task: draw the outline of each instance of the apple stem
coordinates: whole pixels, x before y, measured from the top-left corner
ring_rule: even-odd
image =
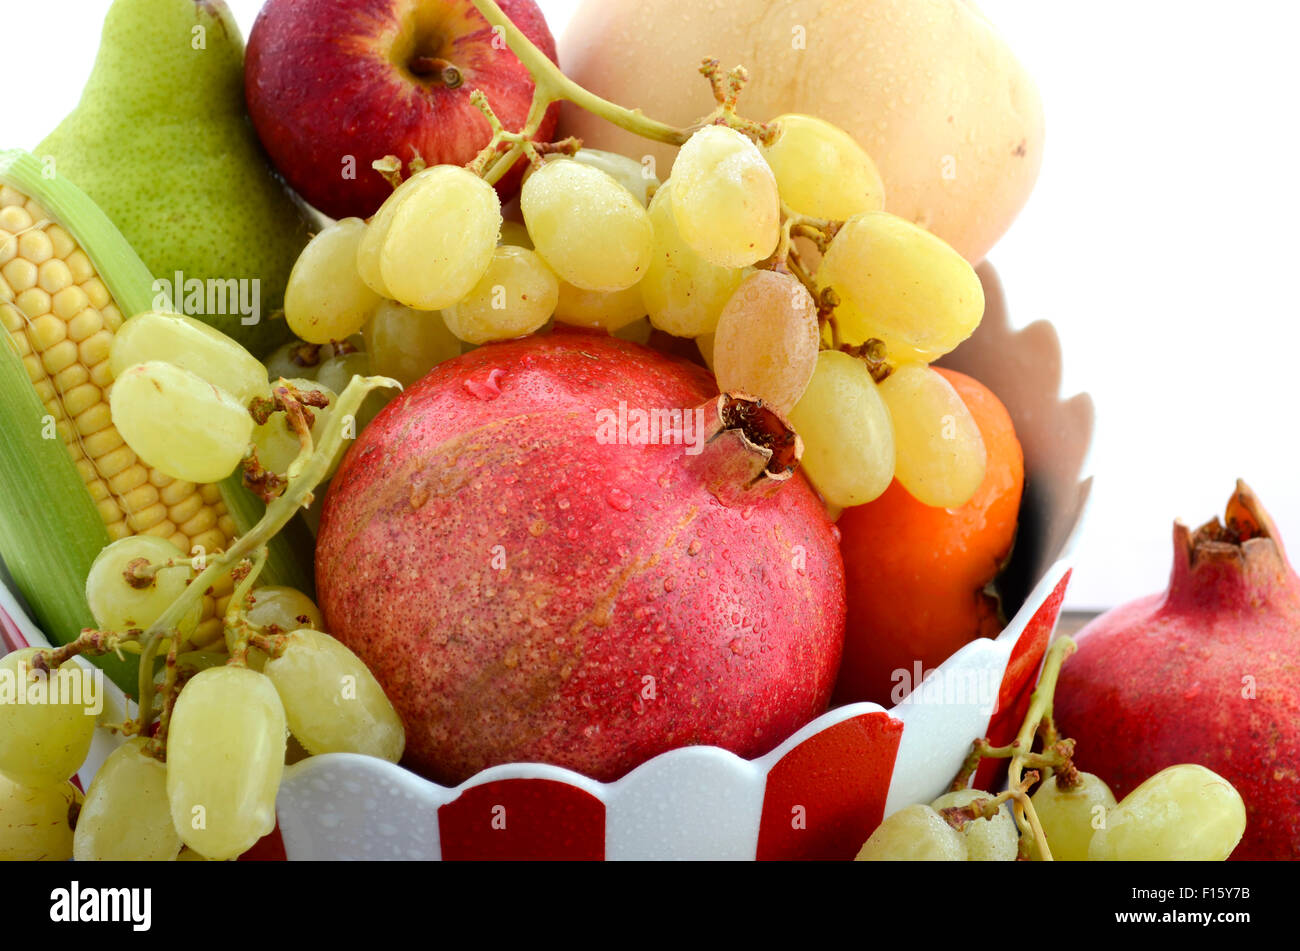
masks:
[[[647,117],[639,110],[628,109],[595,95],[564,75],[560,69],[518,29],[493,0],[472,0],[475,7],[493,27],[501,31],[510,49],[532,75],[537,89],[535,102],[542,101],[543,110],[553,102],[567,100],[615,125],[648,139],[674,145],[682,145],[694,130],[683,130]]]

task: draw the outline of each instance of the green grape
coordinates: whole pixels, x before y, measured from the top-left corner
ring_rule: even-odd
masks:
[[[649,171],[650,166],[646,163],[618,153],[586,148],[580,148],[572,158],[576,162],[596,168],[606,173],[633,194],[644,207],[648,202],[647,196],[651,189],[659,186],[659,179]]]
[[[286,413],[279,411],[271,414],[264,423],[255,426],[252,436],[252,443],[256,447],[259,463],[264,469],[284,476],[302,449],[297,432],[291,427]],[[287,383],[303,394],[314,392],[323,394],[330,400],[327,407],[310,407],[313,419],[310,429],[314,445],[318,445],[331,416],[333,407],[337,399],[336,393],[320,382],[307,379],[289,379]],[[335,468],[341,459],[342,453],[341,449],[333,464]]]
[[[110,365],[115,378],[121,376],[132,366],[153,361],[169,363],[185,369],[229,393],[243,406],[253,399],[266,396],[268,391],[266,373],[262,364],[238,343],[219,331],[196,319],[178,314],[149,311],[137,315],[124,322],[114,336],[110,356]]]
[[[510,245],[501,245],[496,250],[486,272],[467,296],[444,311],[445,324],[455,336],[465,342],[480,344],[526,336],[541,328],[554,312],[558,301],[559,287],[557,279],[541,256],[534,251]]]
[[[126,443],[143,462],[173,479],[201,484],[216,483],[228,476],[239,466],[249,446],[254,423],[248,411],[235,397],[191,372],[168,363],[154,361],[132,366],[115,379],[110,395],[111,420]]]
[[[167,791],[172,821],[184,844],[210,859],[223,860],[237,857],[271,831],[275,823],[275,800],[284,765],[287,726],[284,709],[273,684],[262,674],[247,668],[224,666],[204,670],[191,679],[180,692],[173,711],[168,738]]]
[[[375,311],[364,330],[365,350],[373,373],[395,379],[406,387],[422,378],[436,365],[460,355],[460,342],[448,328],[441,313],[417,311],[396,302],[384,301]]]
[[[560,278],[584,290],[615,291],[631,287],[643,278],[649,263],[654,233],[645,209],[635,196],[605,172],[565,157],[548,162],[528,176],[521,190],[520,207],[537,251]]]
[[[162,762],[146,753],[147,738],[135,737],[114,751],[101,766],[90,786],[76,826],[73,855],[77,861],[170,861],[175,859],[182,844],[172,821],[167,792],[167,768]]]
[[[357,266],[357,252],[368,226],[359,218],[346,218],[329,225],[313,238],[300,255],[291,272],[284,298],[284,313],[291,330],[304,341],[321,344],[343,339],[359,331],[382,298],[359,277]]]
[[[476,284],[488,266],[499,238],[502,221],[500,202],[495,190],[479,177],[458,166],[445,165],[428,168],[411,177],[388,198],[358,248],[358,269],[374,291],[420,311],[441,310],[465,296]],[[368,265],[362,266],[362,258],[369,260],[375,241],[379,241],[378,264],[383,286],[377,288],[368,280]],[[372,239],[369,231],[386,222],[387,229]],[[384,213],[391,202],[391,212]]]
[[[285,586],[264,586],[254,588],[252,592],[253,602],[246,612],[246,619],[257,627],[278,629],[274,633],[289,633],[304,627],[318,628],[323,626],[323,619],[318,607],[308,596],[294,588]],[[235,639],[234,634],[228,631],[226,635],[227,649],[233,650]]]
[[[972,334],[982,318],[985,297],[979,279],[969,263],[940,239],[908,221],[884,212],[871,212],[851,218],[833,239],[817,272],[818,288],[832,287],[841,300],[834,313],[843,341],[857,345],[873,337],[885,342],[889,363],[929,363],[951,350]]]
[[[612,292],[585,290],[560,280],[555,315],[556,321],[567,325],[602,329],[613,333],[644,317],[645,311],[638,286]]]
[[[984,480],[987,459],[986,448],[978,425],[958,393],[942,375],[927,366],[909,365],[898,368],[877,387],[892,417],[896,454],[895,477],[911,495],[924,504],[941,508],[958,508],[970,500]]]
[[[1030,798],[1033,805],[1054,860],[1075,861],[1087,861],[1089,845],[1095,830],[1104,823],[1108,811],[1115,807],[1116,800],[1109,787],[1096,775],[1085,772],[1078,772],[1079,784],[1067,790],[1060,788],[1054,777],[1042,783]]]
[[[714,332],[721,312],[745,275],[741,268],[720,267],[702,258],[681,237],[673,211],[672,196],[673,183],[669,182],[656,192],[649,205],[649,215],[654,231],[653,253],[645,276],[639,286],[644,310],[655,327],[676,336],[693,337]]]
[[[82,798],[81,792],[71,782],[63,781],[58,783],[31,787],[20,785],[0,774],[0,861],[67,861],[73,857],[73,828]]]
[[[797,214],[836,221],[845,221],[858,214],[881,210],[884,205],[883,183],[874,162],[849,134],[831,123],[808,115],[786,114],[773,121],[780,127],[776,139],[769,145],[760,146],[762,153],[775,175],[782,200]]]
[[[643,317],[615,330],[611,335],[618,338],[643,345],[647,345],[654,330],[648,319]]]
[[[882,494],[894,478],[895,448],[891,416],[865,363],[843,351],[820,351],[815,371],[802,397],[788,416],[790,423],[804,441],[803,469],[827,502],[841,508],[868,503]]]
[[[931,807],[924,805],[912,805],[893,813],[880,824],[862,847],[856,858],[857,861],[965,861],[968,857],[967,845],[963,836],[953,828]]]
[[[673,191],[672,209],[681,238],[703,259],[719,267],[736,268],[751,265],[773,254],[780,237],[780,203],[776,179],[756,145],[743,134],[726,126],[710,125],[696,132],[681,148],[673,166],[671,180]]]
[[[58,784],[72,776],[84,762],[94,735],[97,708],[102,706],[101,686],[73,659],[67,660],[55,673],[31,669],[38,648],[25,648],[0,657],[0,774],[15,783],[36,788]]]
[[[713,367],[720,390],[729,393],[744,393],[757,398],[786,416],[798,402],[817,367],[820,337],[816,305],[806,288],[795,277],[761,269],[747,276],[725,306],[717,323],[712,352]]]
[[[146,630],[183,594],[192,576],[191,566],[185,554],[167,539],[146,535],[134,535],[114,541],[101,550],[89,570],[86,583],[86,600],[99,628],[123,633],[133,629]],[[151,577],[128,579],[133,563],[142,561],[140,568],[163,565],[170,561],[177,562],[172,566],[158,569]],[[202,605],[196,604],[191,614],[177,626],[188,632],[199,623]]]
[[[358,333],[339,344],[332,343],[320,345],[294,340],[276,349],[266,360],[266,375],[272,384],[279,379],[315,379],[322,363],[342,352],[346,353],[368,349],[364,337]],[[376,312],[392,302],[382,301]]]
[[[1019,833],[1015,821],[1005,803],[999,805],[997,814],[990,818],[968,819],[960,828],[971,861],[1015,861],[1018,855]],[[942,809],[964,807],[972,803],[989,801],[994,798],[991,794],[977,789],[963,789],[944,794],[931,803],[931,808],[942,814]]]
[[[372,376],[369,354],[361,352],[333,357],[321,364],[317,374],[317,382],[335,393],[341,394],[354,376]],[[368,394],[355,416],[355,431],[358,435],[396,395],[390,390],[380,389]]]
[[[1224,861],[1242,839],[1246,825],[1246,810],[1240,794],[1226,779],[1201,765],[1183,764],[1166,768],[1143,782],[1106,814],[1104,825],[1094,833],[1088,847],[1088,860],[1149,861]]]
[[[360,659],[336,639],[313,629],[300,629],[288,635],[288,645],[280,656],[269,659],[264,668],[280,695],[294,736],[309,753],[350,752],[379,757],[394,763],[400,760],[406,738],[401,720],[371,672]]]
[[[510,220],[503,221],[499,245],[509,245],[534,250],[534,245],[532,239],[528,232],[527,228],[523,223]]]
[[[706,365],[711,371],[715,370],[714,350],[715,344],[715,334],[706,334],[695,338],[696,343],[701,355]]]

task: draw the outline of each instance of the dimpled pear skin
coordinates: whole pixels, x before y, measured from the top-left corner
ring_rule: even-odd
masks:
[[[99,53],[79,104],[34,152],[42,160],[54,159],[54,171],[80,187],[105,211],[157,278],[174,283],[176,272],[204,282],[202,310],[178,300],[176,307],[217,327],[260,355],[289,335],[285,322],[268,318],[281,304],[290,269],[308,238],[307,218],[267,163],[246,115],[243,93],[243,39],[223,0],[115,0],[106,16]],[[259,321],[245,326],[234,294],[207,294],[208,281],[248,281],[258,279]],[[251,284],[243,284],[244,303],[252,303]]]

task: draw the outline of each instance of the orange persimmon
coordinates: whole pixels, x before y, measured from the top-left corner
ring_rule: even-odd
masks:
[[[989,389],[969,376],[936,367],[955,388],[975,418],[987,450],[986,478],[968,504],[956,509],[931,508],[914,499],[896,480],[877,501],[845,510],[838,522],[845,565],[848,611],[844,654],[834,702],[875,701],[889,708],[915,685],[915,663],[927,673],[965,644],[978,637],[997,636],[1003,625],[997,600],[985,590],[1007,560],[1014,541],[1024,478],[1023,453],[1007,410]]]

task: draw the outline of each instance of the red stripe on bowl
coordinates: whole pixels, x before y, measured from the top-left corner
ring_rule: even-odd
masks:
[[[1024,721],[1037,680],[1036,675],[1060,612],[1072,570],[1067,570],[1053,591],[1030,619],[1012,651],[999,691],[998,701],[985,735],[994,746],[1006,745],[1014,739]],[[976,773],[973,786],[982,789],[999,788],[1005,776],[1006,760],[984,759]]]
[[[757,860],[851,860],[882,817],[904,724],[881,711],[848,719],[811,737],[785,755],[768,773],[756,854]]]
[[[16,623],[4,610],[0,607],[0,639],[4,642],[7,652],[21,649],[31,646]]]
[[[468,788],[456,799],[438,808],[442,858],[448,860],[604,860],[605,806],[599,799],[578,787],[557,781],[536,779],[502,779]]]

